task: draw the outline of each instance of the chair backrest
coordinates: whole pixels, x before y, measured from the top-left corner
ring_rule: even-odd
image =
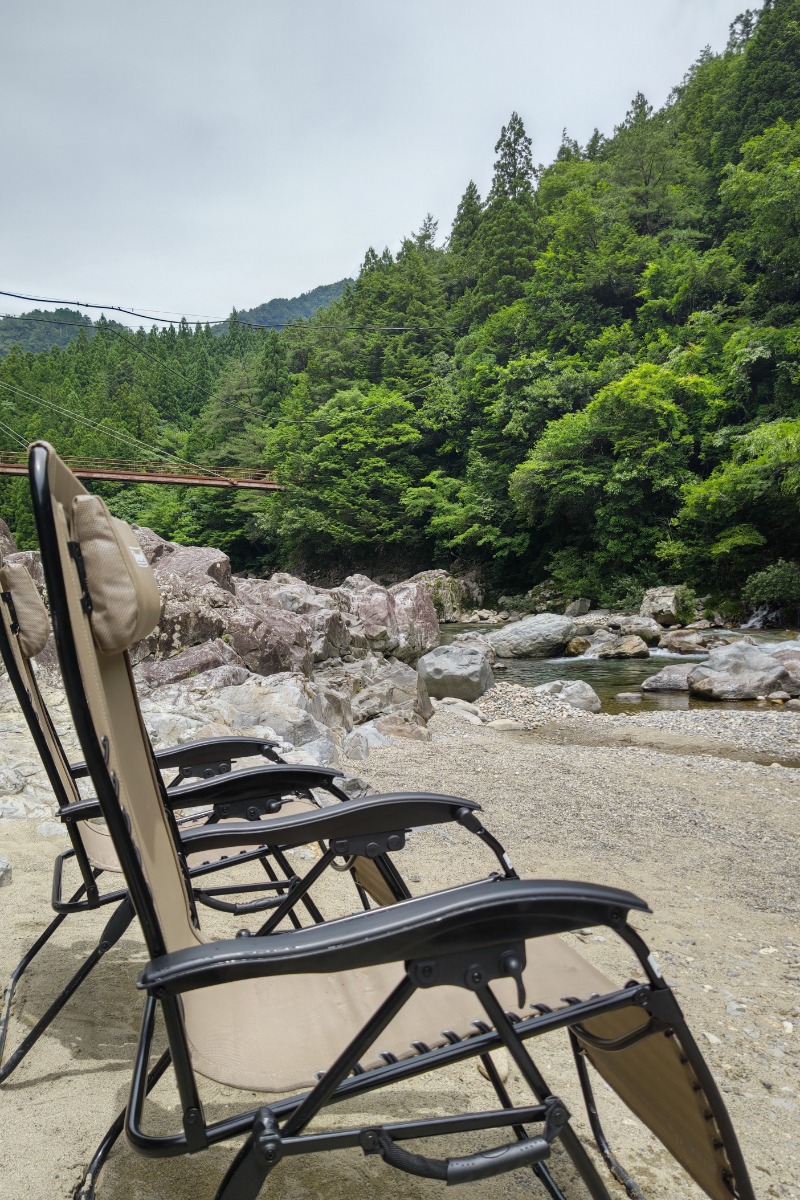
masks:
[[[151,955],[195,945],[199,939],[191,898],[166,807],[164,790],[141,715],[127,652],[129,644],[150,632],[159,619],[160,599],[157,583],[132,531],[125,523],[112,517],[101,498],[90,495],[47,443],[34,443],[30,453],[30,481],[48,594],[63,679],[75,726]]]
[[[45,647],[50,631],[50,622],[46,607],[32,578],[23,565],[0,560],[0,651],[23,714],[50,782],[60,814],[82,798],[69,765],[70,764],[41,693],[32,661]],[[119,863],[109,838],[90,821],[67,822],[67,829],[86,883],[91,877],[92,868],[119,871]]]
[[[20,564],[0,560],[0,650],[11,682],[47,773],[60,810],[80,798],[67,758],[41,695],[31,661],[44,649],[50,632],[50,625],[46,607],[29,572]]]

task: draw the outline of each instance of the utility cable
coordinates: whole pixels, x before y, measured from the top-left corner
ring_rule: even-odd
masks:
[[[5,432],[24,449],[27,450],[28,445],[28,441],[19,434],[4,422],[0,419],[0,428]]]
[[[32,302],[70,306],[74,308],[87,308],[125,314],[168,325],[175,325],[174,318],[159,317],[121,306],[40,297],[8,291],[0,290],[0,295]],[[431,327],[427,326],[388,325],[374,324],[358,325],[349,323],[326,323],[325,328],[355,329],[366,332],[373,331],[402,332],[421,332]],[[237,324],[254,329],[306,328],[309,324],[306,320],[281,322],[253,322],[240,320],[237,313]],[[214,325],[222,325],[231,321],[229,317],[207,318],[206,323]]]
[[[172,452],[161,449],[131,435],[115,430],[113,426],[93,420],[19,387],[0,381],[0,387],[6,390],[42,404],[56,412],[94,430],[106,433],[119,442],[152,454],[159,460],[169,458],[178,465],[191,468],[195,471],[213,475],[222,479],[227,478],[224,474],[206,465],[202,466],[180,458]]]

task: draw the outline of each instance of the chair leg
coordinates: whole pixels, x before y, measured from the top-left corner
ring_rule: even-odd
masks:
[[[480,1058],[489,1079],[500,1101],[504,1108],[513,1108],[510,1096],[498,1073],[490,1054],[482,1054]],[[562,1191],[553,1178],[545,1163],[535,1163],[530,1166],[534,1174],[539,1180],[552,1200],[566,1200]],[[529,1136],[522,1125],[516,1125],[512,1127],[515,1134],[520,1141],[525,1141]]]
[[[478,994],[489,1018],[524,1078],[540,1103],[552,1094],[543,1077],[515,1032],[513,1026],[494,995],[489,988],[481,988]],[[594,1164],[571,1125],[567,1124],[560,1133],[561,1141],[593,1200],[612,1200],[610,1195]]]
[[[133,919],[133,909],[127,897],[117,908],[107,923],[96,947],[62,990],[0,1070],[0,1083],[4,1082],[16,1068],[49,1025],[104,955],[122,936]],[[64,918],[65,914],[60,914],[51,924],[22,962],[27,966],[38,951],[46,942]],[[4,1010],[3,1041],[6,1033],[13,989]],[[23,971],[18,967],[15,973],[14,987]]]
[[[11,1008],[16,988],[19,981],[27,968],[42,948],[66,918],[67,914],[63,913],[56,916],[29,949],[17,965],[12,974],[3,995],[3,1011],[0,1017],[0,1063],[2,1063],[3,1053],[9,1025]],[[0,1083],[10,1072],[2,1068],[0,1072]]]
[[[124,1128],[126,1111],[124,1108],[106,1132],[82,1178],[72,1194],[74,1200],[95,1200],[95,1191],[99,1174]],[[166,1050],[149,1073],[145,1091],[145,1095],[150,1093],[171,1063],[170,1051]]]

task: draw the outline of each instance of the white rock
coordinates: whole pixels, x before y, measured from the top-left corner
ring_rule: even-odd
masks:
[[[526,617],[519,621],[487,635],[498,656],[502,658],[531,657],[548,657],[560,653],[575,634],[575,623],[570,617],[549,613],[543,613]]]
[[[9,860],[2,855],[0,855],[0,887],[12,885],[12,865]]]
[[[45,821],[37,826],[37,834],[42,837],[67,837],[67,828],[63,823],[54,821]]]
[[[430,696],[438,698],[452,697],[470,701],[476,699],[494,685],[492,670],[487,658],[477,647],[464,643],[453,643],[445,646],[439,646],[420,658],[417,664],[417,671]]]
[[[550,694],[572,706],[590,712],[599,712],[601,708],[601,701],[591,686],[583,680],[554,680],[531,689],[536,693]]]

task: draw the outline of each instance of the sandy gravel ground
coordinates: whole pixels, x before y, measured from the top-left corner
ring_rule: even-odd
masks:
[[[521,874],[594,880],[628,888],[648,899],[654,915],[637,920],[671,981],[731,1109],[759,1198],[800,1199],[800,1063],[800,925],[798,919],[800,776],[795,769],[748,761],[748,723],[698,733],[693,747],[691,722],[643,721],[576,719],[513,734],[467,724],[440,712],[432,721],[432,743],[406,742],[372,752],[368,761],[350,766],[380,790],[433,790],[464,795],[482,803],[487,825],[505,841]],[[18,1200],[61,1200],[71,1193],[102,1131],[125,1099],[141,1004],[131,982],[144,960],[138,935],[132,931],[107,957],[0,1094],[0,1195]],[[52,860],[64,840],[37,836],[36,821],[0,821],[0,851],[14,864],[13,884],[0,890],[0,976],[4,977],[47,918]],[[286,1200],[324,1195],[351,1200],[415,1200],[444,1195],[444,1185],[396,1173],[353,1152],[282,1163],[263,1194]],[[193,1158],[157,1163],[139,1158],[124,1144],[113,1155],[100,1181],[100,1200],[210,1200],[232,1150],[222,1147]],[[655,1142],[601,1086],[599,1094],[616,1151],[652,1200],[699,1196]],[[400,861],[417,892],[461,881],[493,868],[483,849],[450,829],[415,834]],[[100,934],[104,919],[89,915],[68,921],[23,990],[14,1013],[11,1037],[19,1036],[55,986],[72,971]],[[468,1103],[492,1107],[492,1100],[472,1063],[409,1084],[378,1100],[379,1115],[458,1111]],[[542,1042],[539,1064],[576,1113],[575,1127],[586,1135],[562,1042]],[[519,1173],[461,1190],[465,1200],[511,1200],[536,1193],[529,1176]],[[609,934],[590,931],[576,941],[602,970],[626,977]],[[781,725],[773,733],[752,725],[753,758],[781,759]],[[163,1086],[151,1111],[151,1127],[167,1129],[174,1121],[175,1097]],[[211,1113],[235,1112],[241,1096],[210,1086],[206,1094]],[[587,1195],[557,1156],[554,1169],[575,1198]],[[337,1120],[358,1120],[355,1101]],[[625,1193],[610,1183],[614,1200]]]

